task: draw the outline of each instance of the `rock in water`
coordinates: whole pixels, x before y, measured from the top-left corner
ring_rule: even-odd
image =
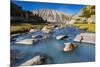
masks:
[[[57,27],[55,29],[57,30],[61,28]]]
[[[45,35],[45,37],[44,35],[42,39],[48,39],[49,37],[49,35]]]
[[[26,66],[35,65],[39,65],[43,63],[44,61],[43,60],[47,59],[43,56],[37,55],[39,56],[36,56],[29,60],[21,64],[21,66]]]
[[[79,42],[82,41],[80,42],[92,43],[94,44],[95,42],[95,33],[81,33],[77,35],[74,39],[75,42]]]
[[[45,33],[50,33],[52,31],[52,27],[50,26],[46,26],[42,28],[42,31]]]
[[[67,37],[66,35],[60,35],[56,37],[57,40],[61,40]]]
[[[34,40],[32,39],[26,39],[16,42],[18,44],[23,44],[28,45],[32,45]]]
[[[49,35],[42,35],[44,36],[40,35],[32,35],[32,38],[40,41],[43,40],[50,38],[49,37]]]
[[[44,36],[40,35],[32,35],[32,38],[35,39],[40,39]]]
[[[73,51],[76,47],[76,45],[72,43],[68,42],[70,43],[63,43],[65,44],[64,51],[64,52],[68,52]]]
[[[30,29],[29,33],[30,32],[36,32],[38,30],[34,29]]]

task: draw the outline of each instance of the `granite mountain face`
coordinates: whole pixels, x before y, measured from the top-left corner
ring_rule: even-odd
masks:
[[[30,11],[26,11],[22,9],[23,8],[13,3],[11,3],[11,21],[22,22],[35,22],[36,21],[41,23],[41,21],[45,22],[56,23],[54,24],[59,23],[71,24],[76,23],[94,23],[95,21],[95,6],[93,5],[86,6],[81,9],[80,10],[79,12],[73,15],[70,15],[56,10],[50,9],[38,9]]]
[[[71,16],[66,14],[65,13],[54,10],[46,9],[41,9],[37,10],[34,10],[32,11],[33,15],[37,16],[42,17],[43,20],[48,22],[55,23],[55,22],[60,23],[67,23],[71,20]]]
[[[95,6],[93,5],[88,5],[90,6],[86,6],[81,9],[80,10],[79,12],[73,15],[69,15],[62,12],[61,12],[54,10],[46,9],[34,10],[33,9],[32,14],[40,17],[45,21],[55,23],[55,22],[60,23],[72,24],[75,23],[94,23],[95,21]]]

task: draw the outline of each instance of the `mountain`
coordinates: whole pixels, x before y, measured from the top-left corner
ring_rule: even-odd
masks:
[[[41,22],[39,23],[44,22],[56,23],[54,22],[61,23],[68,23],[70,21],[71,17],[70,15],[65,14],[65,13],[54,10],[46,9],[41,9],[33,10],[30,12],[31,11],[26,11],[22,9],[23,8],[19,6],[14,3],[11,3],[11,21],[12,21],[16,22],[14,21],[19,22]]]
[[[77,14],[73,15],[70,22],[68,22],[72,24],[75,23],[95,23],[95,6],[93,5],[90,5],[86,6],[80,10]]]
[[[59,11],[50,9],[41,9],[33,10],[30,12],[31,11],[26,11],[22,9],[23,8],[13,3],[11,3],[11,21],[22,22],[39,22],[39,23],[43,22],[58,23],[72,24],[75,23],[95,23],[95,6],[94,5],[90,5],[86,6],[81,9],[80,10],[79,12],[73,15],[69,15]]]
[[[54,10],[46,9],[37,9],[39,10],[34,10],[32,11],[33,15],[41,17],[43,20],[48,22],[55,23],[55,22],[60,23],[68,23],[70,21],[71,17],[70,15],[65,14],[65,13]]]

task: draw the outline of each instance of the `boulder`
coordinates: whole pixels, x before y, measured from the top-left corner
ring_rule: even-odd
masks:
[[[32,38],[35,38],[39,35],[32,35]]]
[[[64,45],[64,52],[68,52],[73,51],[76,47],[77,45],[74,44],[69,42],[70,43],[64,43],[65,47]]]
[[[61,28],[57,27],[55,29],[57,30]]]
[[[58,35],[60,36],[56,36],[57,41],[58,40],[61,40],[68,37],[69,36],[63,35]]]
[[[75,42],[82,42],[89,43],[93,43],[94,45],[95,41],[95,33],[81,33],[77,35],[74,39]]]
[[[53,25],[50,27],[55,28],[60,27],[57,25]]]
[[[36,32],[38,30],[36,29],[30,29],[29,33],[30,32]]]
[[[46,60],[46,57],[44,56],[38,55],[34,57],[21,64],[21,66],[26,66],[35,65],[39,65],[44,63],[44,60]]]
[[[91,15],[91,17],[87,19],[87,22],[91,23],[95,23],[95,15]]]
[[[20,34],[13,34],[10,36],[11,40],[12,41],[16,41],[16,39],[19,35],[20,37]]]
[[[42,28],[42,31],[45,33],[50,33],[52,31],[52,27],[50,26],[46,26]]]
[[[15,43],[17,44],[23,44],[28,45],[32,45],[34,41],[37,41],[33,39],[25,39],[17,42]]]
[[[42,32],[46,33],[50,33],[52,31],[50,30],[45,30]]]
[[[32,37],[33,39],[42,40],[50,38],[49,37],[49,35],[42,35],[44,36],[40,35],[33,35]]]
[[[44,36],[40,35],[32,35],[32,38],[42,38]]]

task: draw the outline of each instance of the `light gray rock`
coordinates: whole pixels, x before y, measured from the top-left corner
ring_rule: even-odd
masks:
[[[96,22],[95,21],[95,15],[91,15],[91,17],[87,19],[87,22],[92,23]]]
[[[38,30],[36,29],[30,29],[29,33],[30,32],[36,32]]]
[[[28,45],[32,45],[35,40],[36,42],[36,39],[23,39],[25,40],[17,41],[16,44],[23,44]]]
[[[61,40],[67,37],[66,35],[58,35],[60,36],[56,36],[57,41],[58,40]]]
[[[77,45],[74,44],[69,42],[70,43],[64,43],[64,45],[65,45],[63,50],[65,51],[63,52],[68,52],[73,51],[76,47]]]
[[[15,37],[21,35],[19,34],[12,34],[11,37]]]
[[[32,35],[33,40],[34,39],[41,40],[48,39],[49,37],[49,35],[44,34],[46,35],[41,36],[43,35]]]
[[[57,27],[55,29],[57,30],[61,28]]]
[[[44,36],[40,35],[32,35],[32,38],[35,39],[42,38]]]
[[[38,55],[34,57],[33,58],[28,60],[20,65],[21,66],[26,66],[35,65],[39,65],[43,63],[43,61],[41,61],[45,59],[45,57]]]
[[[32,35],[32,38],[35,38],[39,35]]]
[[[80,42],[92,43],[94,44],[95,42],[95,33],[81,33],[77,35],[74,39],[74,41],[78,42],[82,41]]]
[[[52,27],[50,26],[46,26],[42,28],[42,30],[44,33],[48,33],[52,32]]]

